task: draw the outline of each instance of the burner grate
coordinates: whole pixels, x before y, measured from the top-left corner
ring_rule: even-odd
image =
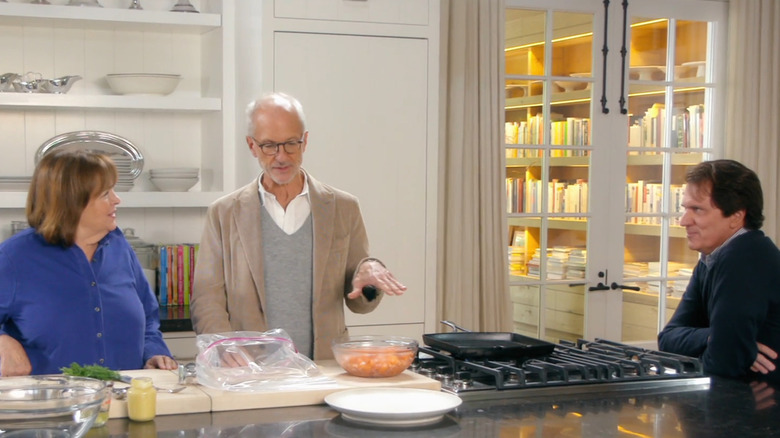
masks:
[[[548,356],[525,360],[475,360],[455,357],[446,352],[427,346],[420,347],[412,370],[441,381],[443,389],[460,395],[473,392],[492,391],[507,393],[523,389],[623,383],[663,381],[700,378],[704,375],[699,359],[640,348],[606,340],[598,339],[594,341],[562,342],[556,345],[554,351]]]

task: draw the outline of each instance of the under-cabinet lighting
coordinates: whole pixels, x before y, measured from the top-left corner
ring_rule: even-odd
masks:
[[[591,98],[583,98],[579,99],[575,99],[558,101],[552,101],[549,105],[558,105],[565,104],[580,103],[589,102]],[[541,106],[541,103],[532,103],[530,104],[519,105],[509,106],[505,106],[505,110],[511,110],[528,108],[533,107],[537,107]]]
[[[575,99],[556,101],[549,102],[551,106],[556,105],[582,103],[589,102],[591,98],[581,98],[579,99]],[[629,93],[627,97],[636,97],[656,95],[661,95],[665,93],[665,90],[659,90],[655,91],[650,91],[633,93]],[[505,106],[505,110],[515,110],[541,106],[541,103],[530,103],[521,105]],[[674,89],[674,93],[690,92],[695,91],[701,91],[705,89],[705,87],[690,87],[688,88],[684,88]]]
[[[553,101],[552,100],[551,105],[556,105],[567,104],[578,103],[589,102],[591,98],[582,98],[580,99],[576,99],[557,101]]]
[[[580,34],[557,38],[552,40],[552,43],[591,36],[593,35],[593,32],[588,32]],[[505,52],[523,49],[538,46],[546,44],[542,41],[522,45],[505,48]],[[632,28],[668,21],[668,19],[657,19],[631,24]]]
[[[551,43],[554,43],[580,38],[592,36],[594,32],[585,33],[567,36],[553,39]],[[505,48],[505,52],[513,51],[536,46],[544,45],[544,41],[536,42],[508,48]]]
[[[650,91],[633,93],[629,93],[628,96],[631,97],[647,96],[654,95],[660,95],[665,93],[665,90],[657,90],[655,91]],[[674,89],[673,91],[676,93],[695,91],[700,91],[706,89],[703,87],[690,87],[688,88],[684,88]]]
[[[662,19],[657,19],[631,24],[631,28],[637,27],[659,23],[668,21],[668,19],[664,18],[660,18]]]

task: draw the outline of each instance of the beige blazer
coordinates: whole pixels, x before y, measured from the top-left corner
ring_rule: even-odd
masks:
[[[198,334],[237,331],[265,331],[277,327],[268,327],[265,312],[264,275],[261,224],[261,207],[257,178],[252,183],[215,201],[208,209],[197,260],[191,296],[191,315],[194,329]],[[357,313],[367,313],[376,308],[383,294],[378,294],[376,299],[370,302],[362,296],[356,299],[346,299],[345,295],[352,290],[352,281],[356,268],[368,255],[368,241],[357,197],[317,181],[307,173],[313,225],[313,294],[314,360],[333,358],[330,343],[332,339],[347,334],[343,307],[345,300],[350,310]]]

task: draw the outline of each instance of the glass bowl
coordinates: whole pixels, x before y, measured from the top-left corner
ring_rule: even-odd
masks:
[[[64,437],[82,437],[92,426],[100,410],[101,405],[110,394],[105,382],[96,379],[58,375],[39,375],[35,376],[5,377],[0,378],[0,427],[3,437],[25,437],[29,436]]]
[[[418,347],[418,342],[410,338],[389,336],[354,336],[335,339],[332,343],[332,350],[339,365],[349,374],[360,377],[390,377],[398,375],[408,368],[415,358]]]

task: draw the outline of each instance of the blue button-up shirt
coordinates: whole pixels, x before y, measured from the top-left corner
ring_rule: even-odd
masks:
[[[158,304],[136,256],[118,227],[101,240],[91,262],[77,245],[67,247],[49,244],[31,227],[11,237],[0,245],[0,334],[9,334],[21,343],[30,359],[33,374],[61,373],[60,368],[75,362],[84,365],[98,364],[116,370],[141,368],[150,357],[157,355],[171,355],[159,330]]]

